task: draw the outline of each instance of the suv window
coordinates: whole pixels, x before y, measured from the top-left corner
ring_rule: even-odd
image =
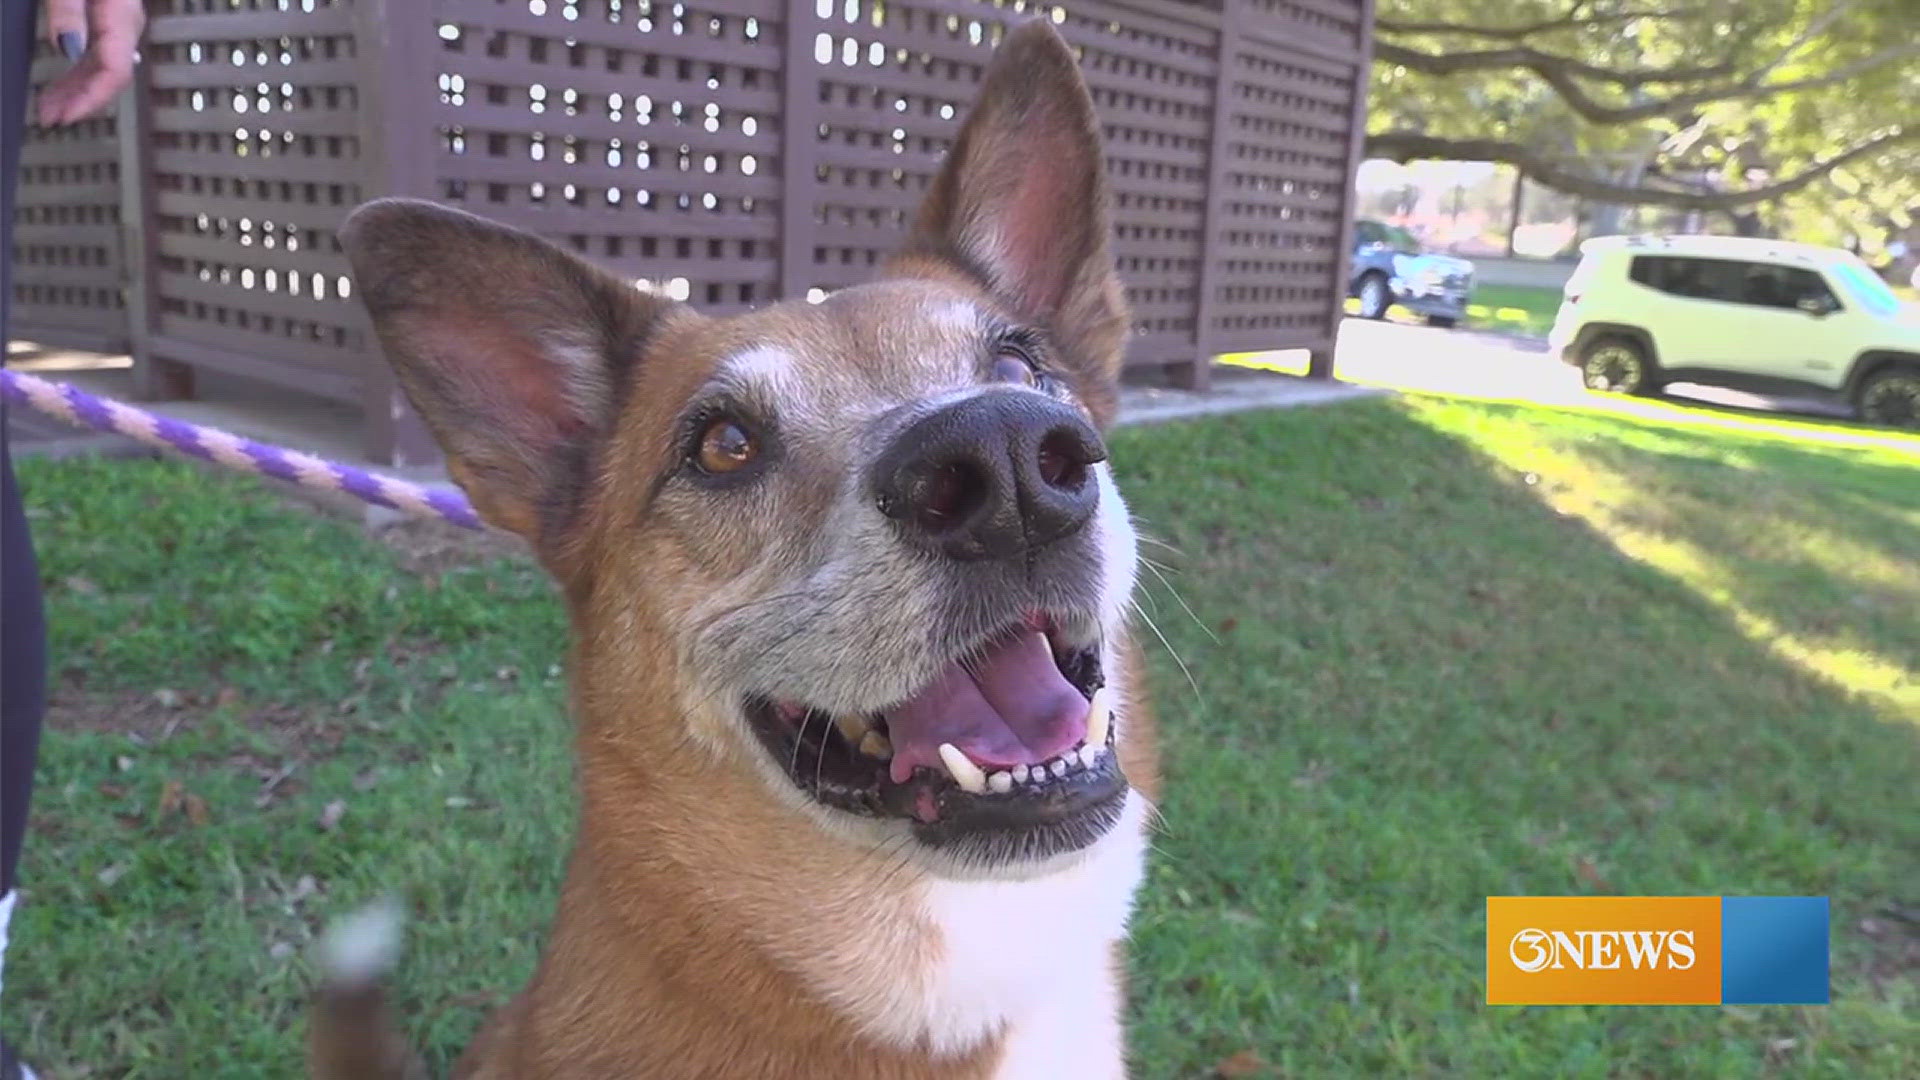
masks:
[[[1830,309],[1838,306],[1831,291],[1818,273],[1809,269],[1768,264],[1745,264],[1744,301],[1758,306],[1795,309],[1806,299],[1817,299]]]
[[[1733,261],[1670,256],[1636,256],[1630,265],[1629,277],[1639,283],[1668,294],[1695,299],[1707,299],[1728,302],[1742,302],[1744,288],[1740,268],[1742,264]]]
[[[1898,313],[1901,303],[1898,297],[1879,276],[1863,265],[1843,262],[1832,267],[1834,274],[1851,297],[1859,301],[1867,310],[1880,317],[1888,317]]]
[[[1781,309],[1795,309],[1804,298],[1820,298],[1833,307],[1839,307],[1831,291],[1819,274],[1807,268],[1744,261],[1673,256],[1635,256],[1628,269],[1631,280],[1671,295]]]

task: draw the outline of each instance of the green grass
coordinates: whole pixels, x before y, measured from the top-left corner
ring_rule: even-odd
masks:
[[[1562,290],[1555,287],[1480,284],[1475,286],[1469,302],[1467,325],[1474,328],[1543,337],[1548,333],[1561,302]]]
[[[1530,336],[1545,336],[1550,329],[1561,299],[1561,289],[1549,287],[1493,285],[1476,285],[1470,298],[1465,325],[1475,329]],[[1418,322],[1422,318],[1405,307],[1396,305],[1389,310],[1389,318]],[[1349,315],[1358,314],[1358,300],[1348,299],[1345,309]]]
[[[1145,604],[1192,676],[1155,644],[1151,664],[1169,750],[1166,819],[1137,923],[1131,1030],[1141,1080],[1208,1076],[1223,1058],[1250,1052],[1279,1076],[1920,1076],[1919,820],[1913,794],[1920,767],[1920,453],[1910,443],[1820,440],[1789,424],[1752,428],[1416,397],[1127,430],[1114,448],[1123,482],[1183,603],[1155,583]],[[152,463],[27,462],[24,478],[36,515],[67,702],[46,742],[26,881],[7,970],[6,1029],[58,1075],[247,1077],[295,1072],[309,937],[322,919],[397,884],[417,911],[398,996],[412,1032],[443,1066],[490,1003],[527,975],[550,911],[571,820],[557,609],[531,568],[505,560],[418,578],[346,526],[284,510],[245,481]],[[1832,896],[1835,1004],[1830,1007],[1493,1009],[1482,1004],[1482,908],[1487,894],[1596,892]]]

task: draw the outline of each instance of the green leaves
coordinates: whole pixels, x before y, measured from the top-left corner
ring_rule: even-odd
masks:
[[[1642,0],[1515,0],[1495,11],[1467,0],[1381,0],[1377,28],[1369,149],[1380,157],[1448,157],[1509,162],[1550,187],[1602,201],[1713,210],[1767,205],[1779,222],[1832,218],[1873,247],[1920,197],[1920,54],[1911,0],[1765,0],[1725,6],[1646,3]]]

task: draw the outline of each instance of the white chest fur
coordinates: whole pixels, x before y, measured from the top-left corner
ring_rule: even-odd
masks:
[[[1007,1031],[1007,1048],[997,1080],[1062,1080],[1063,1076],[1099,1080],[1122,1077],[1121,1001],[1113,948],[1123,937],[1143,870],[1145,805],[1138,793],[1130,795],[1120,823],[1078,865],[1041,879],[1013,882],[935,882],[926,891],[926,914],[942,936],[938,959],[905,985],[896,982],[891,994],[866,996],[862,1026],[897,1045],[923,1045],[942,1056],[968,1050],[1001,1029]]]

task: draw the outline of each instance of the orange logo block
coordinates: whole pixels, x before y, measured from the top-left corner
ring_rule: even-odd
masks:
[[[1493,1005],[1539,1005],[1718,1004],[1722,997],[1721,897],[1510,897],[1488,897],[1486,950],[1487,1002]]]

